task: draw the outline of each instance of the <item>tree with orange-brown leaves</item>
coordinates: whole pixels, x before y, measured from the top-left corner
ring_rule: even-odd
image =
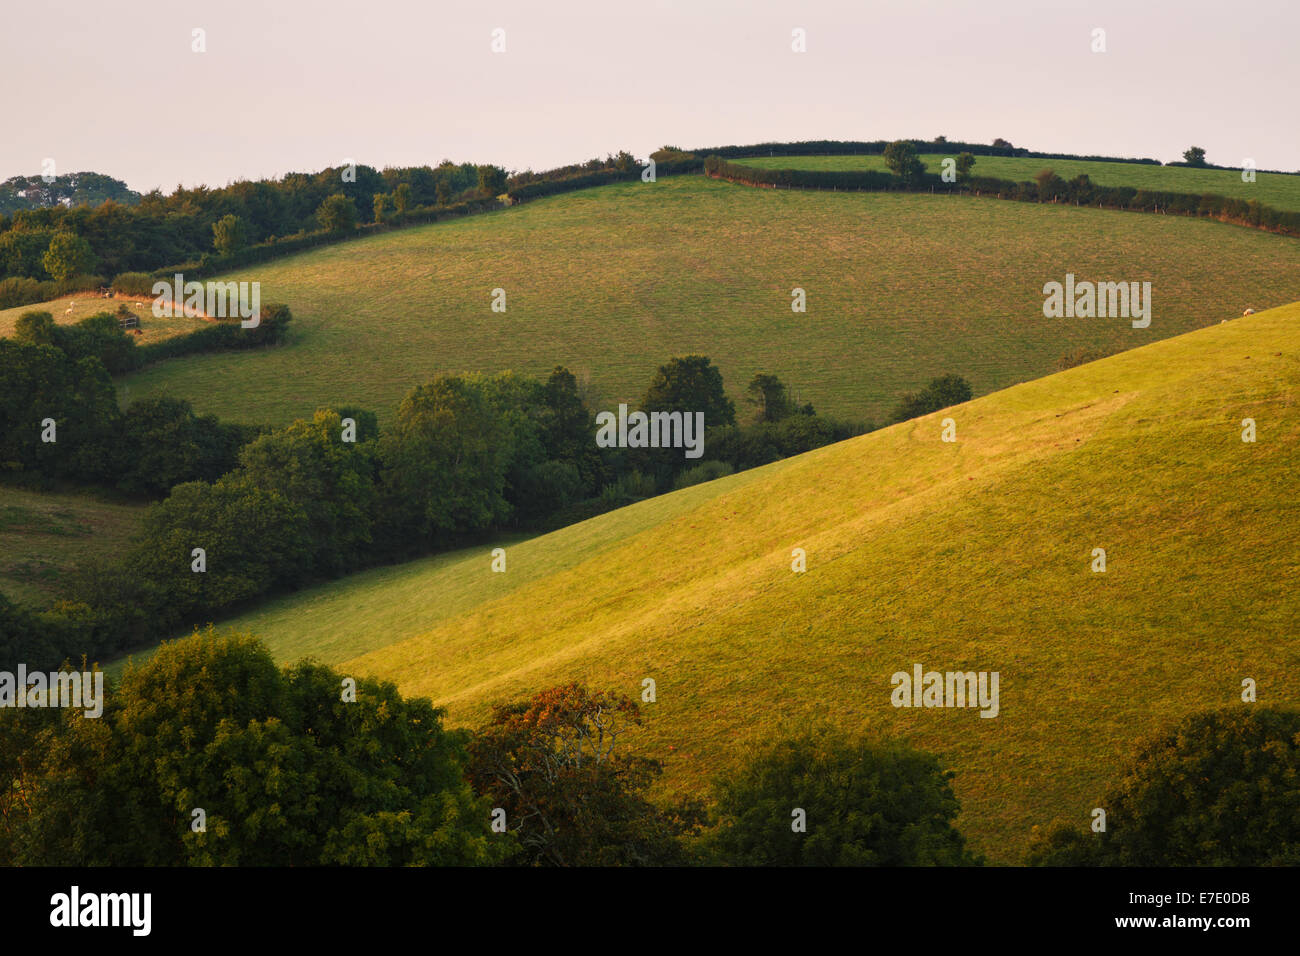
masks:
[[[488,725],[477,733],[470,745],[470,780],[476,791],[491,798],[492,805],[505,811],[507,829],[518,837],[517,864],[562,866],[659,865],[686,862],[679,837],[698,820],[694,808],[666,813],[643,796],[663,768],[658,761],[626,753],[626,734],[642,723],[638,705],[626,696],[573,683],[539,693],[529,701],[497,706]]]

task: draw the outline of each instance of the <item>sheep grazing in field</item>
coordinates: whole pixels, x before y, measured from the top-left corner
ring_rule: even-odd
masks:
[[[1251,315],[1255,313],[1255,310],[1252,308],[1246,308],[1242,314],[1244,316],[1242,317]]]

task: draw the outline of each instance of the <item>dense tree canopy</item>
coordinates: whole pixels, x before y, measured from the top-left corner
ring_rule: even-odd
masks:
[[[310,662],[280,669],[258,641],[245,635],[220,635],[211,630],[163,646],[146,665],[126,672],[99,719],[84,719],[79,711],[40,710],[4,713],[0,726],[0,807],[0,864],[77,866],[96,865],[464,865],[496,862],[511,848],[509,834],[491,834],[488,807],[464,781],[464,735],[448,732],[427,700],[404,700],[391,685],[358,679],[352,700],[346,696],[342,674]]]
[[[319,227],[329,232],[345,232],[354,229],[358,221],[357,207],[352,199],[342,193],[336,193],[324,199],[317,211],[316,216]]]
[[[68,231],[60,231],[53,236],[48,247],[41,260],[42,266],[55,281],[92,273],[98,262],[89,242],[75,233]]]
[[[642,401],[642,409],[648,412],[663,411],[704,412],[706,426],[731,425],[735,423],[735,406],[726,395],[721,372],[705,355],[690,355],[674,358],[657,370]]]
[[[951,772],[945,772],[935,757],[898,744],[845,742],[812,737],[781,742],[762,752],[745,767],[717,784],[719,827],[714,837],[715,851],[722,861],[737,865],[846,866],[968,865],[980,862],[966,851],[964,838],[952,825],[960,807],[950,785]]]
[[[1169,731],[1143,742],[1126,774],[1097,804],[1105,813],[1105,831],[1094,832],[1090,824],[1060,822],[1035,834],[1029,862],[1040,865],[1163,866],[1294,866],[1300,864],[1300,712],[1253,704],[1188,716]]]

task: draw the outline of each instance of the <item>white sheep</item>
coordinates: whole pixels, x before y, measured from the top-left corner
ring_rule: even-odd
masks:
[[[1255,313],[1255,310],[1252,308],[1247,308],[1243,313],[1243,317],[1251,315]]]

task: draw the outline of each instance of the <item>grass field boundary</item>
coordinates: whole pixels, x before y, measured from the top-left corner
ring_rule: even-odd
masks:
[[[1234,199],[1215,194],[1202,194],[1140,189],[1136,187],[1095,185],[1083,177],[1067,182],[1059,178],[1043,187],[1036,183],[975,176],[964,182],[946,182],[937,174],[926,173],[910,184],[897,176],[877,170],[845,171],[825,171],[792,169],[772,170],[732,163],[714,155],[705,160],[706,176],[756,188],[777,188],[836,191],[907,192],[970,196],[1056,204],[1062,203],[1110,210],[1182,215],[1193,218],[1207,218],[1229,224],[1245,226],[1292,237],[1300,237],[1300,212],[1284,211],[1249,200]]]
[[[1021,147],[959,142],[940,138],[932,141],[912,139],[904,140],[912,145],[918,153],[948,153],[954,155],[961,152],[968,152],[975,156],[1124,164],[1226,171],[1241,171],[1244,167],[1226,166],[1207,163],[1199,165],[1176,161],[1164,163],[1151,157],[1135,158],[1036,151]],[[781,156],[796,157],[803,156],[882,155],[891,142],[887,140],[867,141],[844,141],[819,140],[815,141],[781,142],[701,148],[689,151],[698,156],[717,155],[725,160]],[[1255,169],[1257,173],[1300,176],[1300,170],[1271,170]]]

